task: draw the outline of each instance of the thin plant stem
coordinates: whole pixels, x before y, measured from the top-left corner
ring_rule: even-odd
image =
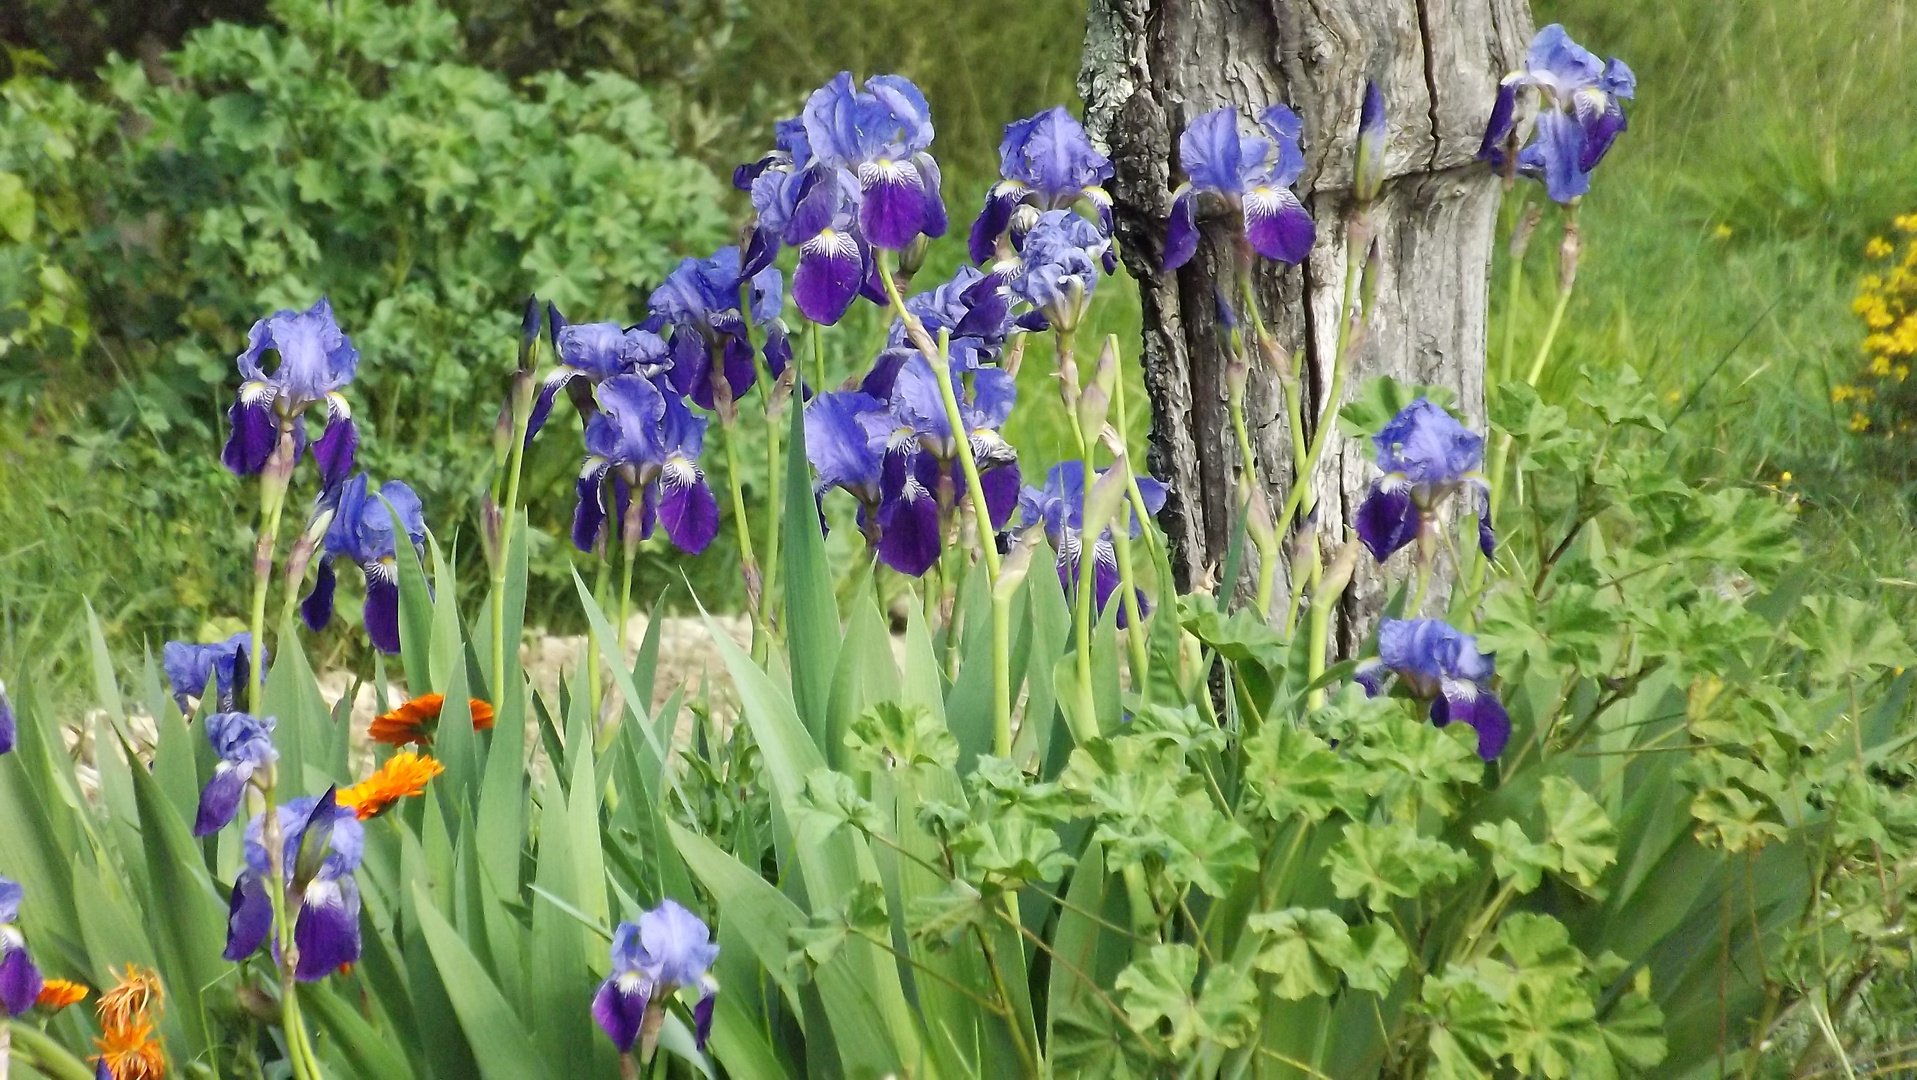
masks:
[[[1276,525],[1274,535],[1282,537],[1288,534],[1291,523],[1305,501],[1310,490],[1312,477],[1325,449],[1342,396],[1348,365],[1348,354],[1356,312],[1355,307],[1363,274],[1364,254],[1359,245],[1348,243],[1347,262],[1337,342],[1332,362],[1332,378],[1325,404],[1309,444],[1305,458],[1299,465],[1291,493]]]
[[[719,413],[721,422],[733,516],[740,553],[742,574],[747,584],[748,601],[755,629],[755,653],[759,651],[763,623],[761,601],[760,577],[753,546],[743,489],[743,478],[737,450],[737,420],[727,421],[727,412],[737,410],[724,410]]]
[[[619,656],[624,664],[629,634],[628,625],[630,617],[631,591],[634,564],[638,543],[637,539],[627,539],[622,544],[623,552],[618,617],[617,643]]]
[[[0,1022],[9,1034],[13,1051],[18,1053],[23,1061],[55,1080],[94,1080],[95,1071],[45,1033],[30,1023],[17,1020]]]
[[[1120,602],[1126,621],[1126,637],[1131,668],[1130,679],[1133,692],[1143,694],[1148,684],[1148,655],[1132,557],[1129,521],[1113,526],[1113,537],[1120,579]],[[1129,519],[1131,512],[1127,506],[1124,517]]]
[[[780,451],[780,437],[774,379],[759,343],[754,338],[751,310],[751,281],[740,284],[740,307],[745,341],[755,369],[756,381],[762,393],[765,413],[768,460],[767,508],[769,513],[765,557],[759,581],[758,615],[768,637],[773,635],[773,596],[778,572],[782,493]],[[715,378],[723,378],[715,367]]]
[[[291,475],[293,450],[291,426],[282,420],[278,443],[261,474],[261,526],[255,553],[255,581],[250,614],[251,654],[248,658],[249,680],[247,706],[257,713],[261,707],[266,666],[258,660],[265,652],[265,612],[275,561],[278,532]]]
[[[1080,497],[1081,527],[1078,539],[1079,548],[1074,582],[1077,694],[1078,725],[1074,725],[1073,738],[1082,745],[1098,734],[1098,728],[1092,669],[1092,631],[1095,583],[1095,545],[1085,534],[1082,518],[1088,503],[1095,475],[1092,443],[1086,438],[1074,414],[1073,425],[1078,432],[1083,473]]]
[[[815,392],[824,392],[828,386],[827,379],[826,364],[820,323],[807,321],[806,330],[814,360],[815,376]]]
[[[587,650],[588,691],[590,712],[596,725],[602,704],[600,660],[600,649],[589,644]],[[594,603],[599,605],[603,611],[603,600],[610,569],[610,561],[603,549],[610,541],[609,521],[597,564],[592,592]]]
[[[517,511],[525,445],[530,417],[530,401],[522,401],[522,393],[516,381],[513,402],[513,440],[511,444],[497,558],[492,570],[493,586],[491,660],[492,679],[490,687],[495,707],[504,704],[506,675],[505,596],[512,541],[518,515]],[[535,340],[531,356],[536,359],[538,346]]]
[[[979,552],[994,595],[992,637],[994,694],[994,752],[1009,757],[1011,742],[1010,632],[1009,599],[1001,601],[997,595],[1001,567],[999,555],[991,533],[990,511],[951,373],[949,355],[949,332],[942,330],[935,346],[917,318],[909,312],[890,272],[885,251],[878,252],[878,272],[893,307],[915,343],[926,356],[935,375],[972,506]]]

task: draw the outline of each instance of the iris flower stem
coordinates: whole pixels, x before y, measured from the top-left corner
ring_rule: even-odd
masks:
[[[278,532],[290,480],[293,449],[290,423],[282,421],[278,443],[261,474],[261,527],[255,554],[255,581],[249,628],[252,654],[248,658],[249,683],[247,705],[250,710],[259,712],[263,694],[264,666],[255,659],[264,652],[265,630],[265,613],[275,560]]]
[[[623,664],[629,635],[628,625],[630,614],[632,576],[638,542],[634,540],[627,540],[622,544],[623,552],[619,609],[618,638],[619,654]]]
[[[1119,570],[1121,595],[1120,600],[1126,620],[1127,643],[1130,665],[1130,684],[1135,693],[1144,693],[1149,661],[1132,556],[1129,520],[1113,528],[1114,546]],[[1130,508],[1126,507],[1125,517],[1130,518]]]
[[[513,439],[510,452],[497,559],[492,569],[493,578],[491,679],[490,688],[495,706],[503,708],[506,677],[505,596],[512,539],[518,515],[517,510],[526,436],[530,418],[530,401],[523,401],[519,383],[515,382],[513,402]],[[530,380],[520,380],[530,388]],[[537,356],[535,341],[533,357]]]
[[[1363,245],[1352,241],[1357,238],[1348,235],[1347,261],[1337,342],[1332,362],[1332,378],[1326,402],[1310,441],[1305,460],[1301,463],[1291,492],[1276,527],[1274,536],[1287,536],[1292,520],[1304,504],[1311,487],[1311,479],[1326,447],[1342,395],[1348,366],[1347,357],[1357,316],[1356,305],[1364,267]],[[1348,227],[1348,233],[1357,231]]]
[[[755,369],[756,381],[763,396],[765,414],[768,461],[767,494],[768,523],[765,558],[760,578],[758,608],[759,620],[767,637],[767,648],[773,647],[774,623],[772,607],[778,569],[782,494],[780,459],[780,437],[774,380],[762,348],[753,337],[751,283],[748,279],[740,284],[740,307],[745,341]],[[715,367],[714,378],[724,378]]]
[[[1082,744],[1099,734],[1092,671],[1092,636],[1095,583],[1095,545],[1085,534],[1083,518],[1095,476],[1093,444],[1081,427],[1073,410],[1073,429],[1077,437],[1082,462],[1082,482],[1079,502],[1081,522],[1078,538],[1079,549],[1074,578],[1074,601],[1078,711],[1080,721],[1073,732],[1075,740]]]
[[[747,584],[748,599],[754,624],[755,658],[764,659],[759,653],[764,636],[761,606],[763,593],[760,587],[760,577],[752,544],[743,490],[743,481],[736,443],[736,427],[726,421],[726,412],[720,411],[720,417],[723,430],[728,479],[737,538],[741,554],[742,572]]]
[[[994,596],[993,631],[992,635],[994,694],[994,748],[997,755],[1009,757],[1011,745],[1011,713],[1009,603],[996,597],[1001,565],[991,527],[991,515],[951,374],[949,352],[949,331],[942,330],[935,345],[919,320],[907,308],[890,271],[888,253],[881,249],[877,253],[878,273],[893,308],[915,344],[928,359],[937,381],[977,524],[976,535],[979,550]]]
[[[806,329],[814,361],[816,386],[816,392],[824,392],[828,384],[821,326],[818,322],[807,321]]]
[[[601,674],[598,648],[587,647],[588,687],[590,712],[596,724],[598,719],[602,702]],[[603,612],[603,601],[610,569],[610,560],[602,550],[595,573],[592,592],[594,603],[600,606]],[[607,534],[606,539],[608,543],[611,537]]]

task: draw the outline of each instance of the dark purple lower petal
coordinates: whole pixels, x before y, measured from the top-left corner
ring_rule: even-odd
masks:
[[[576,484],[577,501],[572,529],[572,540],[578,550],[588,553],[593,552],[606,515],[603,499],[605,469],[603,466],[578,477]]]
[[[360,955],[359,917],[360,899],[356,883],[351,876],[335,878],[320,878],[309,883],[302,900],[294,931],[294,938],[299,954],[294,976],[301,981],[315,981],[335,971],[344,964],[357,962]]]
[[[767,326],[762,353],[769,372],[775,377],[781,374],[791,362],[792,352],[790,340],[782,320],[775,319]]]
[[[998,240],[1008,227],[1012,213],[1028,192],[1022,183],[999,183],[991,189],[980,214],[973,224],[969,238],[968,250],[973,263],[982,265],[993,260],[996,254]]]
[[[222,958],[237,963],[252,955],[266,940],[272,928],[272,904],[266,883],[257,875],[250,871],[241,875],[234,885],[229,904],[228,939]]]
[[[696,1004],[693,1011],[696,1047],[702,1051],[708,1042],[712,1025],[716,992],[708,989]]]
[[[723,350],[723,372],[735,401],[742,399],[754,386],[757,376],[752,349],[742,337],[727,337]]]
[[[1465,723],[1474,728],[1478,736],[1478,753],[1483,760],[1490,761],[1499,756],[1509,741],[1511,726],[1507,711],[1491,689],[1464,682],[1447,682],[1445,688],[1431,703],[1430,715],[1433,723],[1441,727],[1453,721]]]
[[[857,295],[863,276],[863,260],[857,240],[850,234],[828,229],[801,246],[799,260],[793,276],[793,297],[800,311],[811,321],[825,325],[833,325],[841,319]]]
[[[321,475],[322,485],[329,487],[344,481],[353,469],[358,439],[356,425],[350,416],[336,415],[329,419],[324,434],[313,446],[313,453]]]
[[[401,646],[399,627],[399,595],[394,568],[376,569],[377,564],[368,564],[366,568],[366,595],[363,613],[363,620],[369,639],[380,651],[390,655],[399,653]],[[401,550],[398,558],[416,557],[411,551]]]
[[[13,751],[17,741],[17,719],[10,701],[2,687],[0,687],[0,755]]]
[[[1254,250],[1264,257],[1296,265],[1308,256],[1315,238],[1315,226],[1309,213],[1289,189],[1281,187],[1258,188],[1246,194],[1243,201],[1246,236]]]
[[[1094,599],[1096,612],[1102,617],[1107,603],[1120,584],[1120,579],[1114,546],[1110,540],[1101,538],[1094,546],[1093,574]]]
[[[1477,157],[1481,160],[1490,162],[1496,168],[1503,168],[1505,144],[1515,127],[1515,111],[1518,86],[1515,82],[1501,82]]]
[[[256,474],[264,467],[278,439],[278,426],[269,395],[255,404],[248,404],[244,394],[229,409],[230,434],[222,452],[222,461],[228,469],[237,475],[247,476]]]
[[[912,577],[920,577],[938,560],[942,546],[937,498],[913,479],[901,495],[882,504],[879,512],[880,532],[878,555],[880,562]]]
[[[317,566],[313,588],[301,603],[301,612],[303,620],[310,629],[316,632],[323,629],[330,621],[334,606],[334,596],[337,580],[330,556],[323,556]]]
[[[933,204],[938,197],[930,192],[916,164],[909,161],[867,164],[858,169],[863,196],[859,216],[862,235],[875,247],[894,250],[902,249],[933,224],[933,218],[943,216]]]
[[[203,791],[198,807],[193,833],[197,837],[207,836],[218,831],[234,819],[252,773],[252,766],[238,766],[222,760],[215,768],[213,775]]]
[[[740,276],[748,279],[770,265],[780,250],[780,240],[778,235],[761,225],[755,223],[750,233],[744,250]]]
[[[1021,475],[1017,463],[1010,463],[981,472],[980,479],[993,532],[1003,530],[1017,507],[1021,486]]]
[[[1416,536],[1420,523],[1419,512],[1407,489],[1401,488],[1388,489],[1383,482],[1375,483],[1358,510],[1356,526],[1359,537],[1378,561],[1382,562],[1410,542]]]
[[[1556,108],[1547,108],[1538,116],[1533,147],[1540,159],[1548,195],[1555,202],[1565,204],[1589,192],[1590,174],[1582,165],[1586,150],[1586,133],[1576,118]]]
[[[1494,556],[1496,541],[1495,531],[1491,520],[1488,494],[1480,490],[1477,510],[1478,520],[1478,541],[1481,552],[1488,560]]]
[[[23,1016],[32,1008],[43,986],[42,975],[23,945],[17,945],[8,949],[0,961],[0,1001],[10,1016]]]
[[[557,394],[571,382],[578,372],[571,368],[561,367],[546,379],[541,386],[530,413],[525,438],[525,445],[530,446],[532,440],[547,420],[556,401]]]
[[[1162,269],[1169,272],[1183,266],[1195,254],[1198,238],[1198,232],[1195,217],[1196,192],[1186,185],[1175,196],[1168,225]]]
[[[1377,697],[1383,692],[1385,684],[1390,672],[1379,658],[1373,657],[1359,662],[1353,673],[1353,680],[1364,688],[1368,697]]]
[[[592,1014],[594,1019],[622,1054],[631,1052],[639,1036],[648,1003],[648,995],[639,976],[626,976],[633,984],[631,990],[621,990],[619,975],[606,979],[599,988],[593,999]]]
[[[668,463],[660,482],[659,513],[662,524],[675,546],[692,555],[702,553],[716,536],[719,526],[719,511],[717,502],[701,471],[691,462],[676,460]]]

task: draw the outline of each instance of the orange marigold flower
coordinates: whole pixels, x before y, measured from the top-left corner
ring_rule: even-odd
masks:
[[[353,809],[360,820],[366,820],[382,813],[401,798],[423,794],[428,781],[444,772],[444,766],[434,759],[411,750],[402,750],[364,780],[336,792],[338,805]]]
[[[104,1074],[114,1080],[161,1080],[165,1075],[165,1056],[154,1032],[163,1009],[164,993],[157,973],[129,964],[114,987],[101,995],[95,1010],[103,1033],[94,1043],[100,1052],[95,1058]]]
[[[89,991],[83,984],[58,978],[46,978],[36,1001],[37,1006],[52,1011],[56,1011],[84,1000]]]
[[[369,736],[373,741],[395,745],[430,743],[444,703],[443,694],[429,694],[412,699],[395,709],[375,718],[370,727]],[[490,704],[477,699],[468,699],[474,731],[491,729],[494,721],[494,711]]]

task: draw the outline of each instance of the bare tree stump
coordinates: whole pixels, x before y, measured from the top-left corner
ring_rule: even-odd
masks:
[[[1160,272],[1179,134],[1194,117],[1227,104],[1249,117],[1270,103],[1287,102],[1303,117],[1306,168],[1296,190],[1318,223],[1318,243],[1301,267],[1265,266],[1256,284],[1268,323],[1285,349],[1303,349],[1304,424],[1314,425],[1329,391],[1347,256],[1344,245],[1359,112],[1367,78],[1377,81],[1386,96],[1390,124],[1384,194],[1370,212],[1383,257],[1367,340],[1348,366],[1346,397],[1372,374],[1453,387],[1467,416],[1483,418],[1487,285],[1499,180],[1474,160],[1499,78],[1521,62],[1532,30],[1526,0],[1093,0],[1081,83],[1089,128],[1114,160],[1117,226],[1123,257],[1142,294],[1145,381],[1155,408],[1149,465],[1172,488],[1161,521],[1173,539],[1175,571],[1186,585],[1223,559],[1233,532],[1236,449],[1226,404],[1226,347],[1215,313],[1215,289],[1233,290],[1231,241],[1207,227],[1195,258],[1174,274]],[[1275,506],[1282,506],[1297,468],[1276,379],[1254,360],[1246,407],[1263,483]],[[1334,547],[1345,535],[1373,472],[1356,447],[1334,436],[1314,477],[1320,533]],[[1382,603],[1382,578],[1363,568],[1347,596],[1339,641],[1345,653]]]

